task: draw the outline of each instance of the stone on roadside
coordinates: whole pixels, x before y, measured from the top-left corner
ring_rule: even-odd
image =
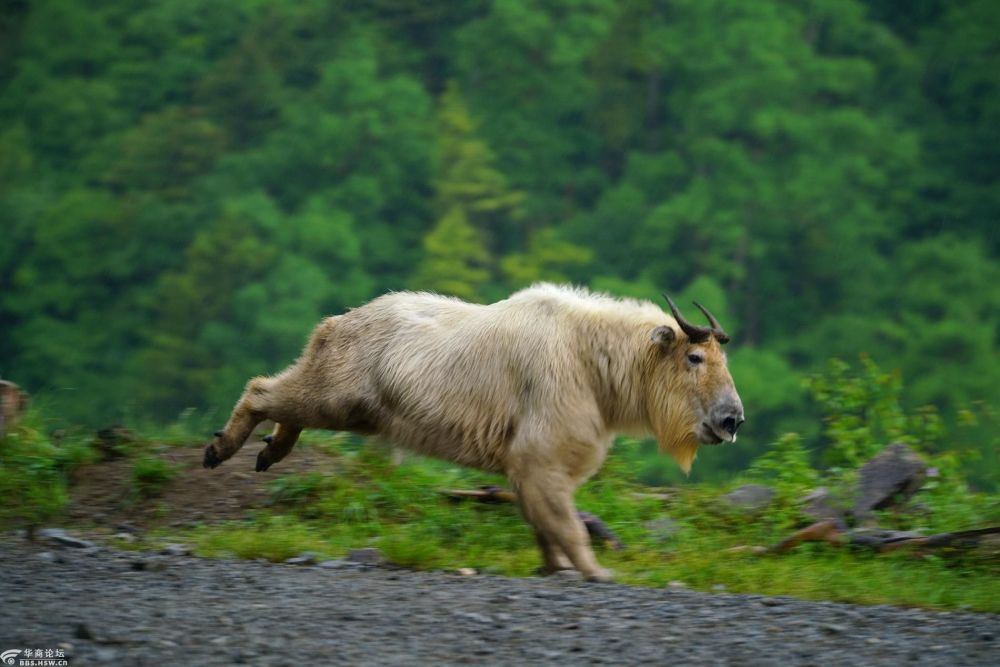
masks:
[[[296,565],[311,565],[315,563],[318,555],[313,552],[303,552],[296,556],[289,558],[284,561],[285,564]]]
[[[166,568],[166,563],[161,559],[157,557],[134,558],[130,563],[130,569],[134,571],[144,571],[148,572],[161,571]]]
[[[68,535],[63,529],[55,528],[45,528],[35,532],[36,536],[43,538],[64,546],[84,549],[94,547],[94,543]]]
[[[383,564],[385,560],[379,549],[372,547],[367,548],[351,549],[347,558],[349,561],[366,565],[375,566]]]
[[[168,543],[161,549],[160,554],[168,556],[188,556],[191,552],[189,548],[185,545],[177,543]]]
[[[324,560],[326,561],[319,562],[317,566],[324,569],[343,569],[347,568],[358,567],[360,564],[344,560]]]

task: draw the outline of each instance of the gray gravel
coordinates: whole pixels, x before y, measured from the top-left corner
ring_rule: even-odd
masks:
[[[125,553],[103,548],[69,548],[0,537],[0,648],[64,648],[72,667],[96,664],[133,665],[477,665],[594,664],[627,665],[999,665],[1000,615],[939,612],[803,601],[787,598],[585,584],[566,577],[525,579],[416,572],[340,562],[310,566],[241,561],[214,561],[179,555]]]

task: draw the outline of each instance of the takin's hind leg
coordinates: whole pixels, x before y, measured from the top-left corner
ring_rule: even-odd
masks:
[[[207,468],[214,468],[234,455],[242,446],[257,425],[268,417],[267,413],[270,406],[270,393],[274,380],[269,378],[259,377],[249,380],[224,429],[216,432],[213,440],[205,447],[203,465]]]
[[[286,457],[295,444],[302,430],[302,427],[285,423],[278,423],[273,433],[263,439],[267,444],[258,454],[255,468],[257,472],[266,471],[270,466]]]
[[[574,569],[573,565],[569,559],[559,546],[553,543],[546,535],[536,529],[535,534],[537,543],[543,555],[543,565],[541,569],[541,574],[552,574],[559,571]]]

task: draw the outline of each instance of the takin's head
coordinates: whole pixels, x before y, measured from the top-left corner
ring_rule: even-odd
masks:
[[[654,362],[651,369],[647,409],[661,448],[671,454],[684,471],[688,472],[700,445],[715,445],[725,441],[735,442],[738,429],[745,420],[743,406],[727,366],[727,358],[721,347],[730,340],[713,315],[699,304],[695,304],[707,318],[711,326],[699,326],[686,321],[671,299],[664,294],[678,328],[666,325],[656,327],[651,333],[654,349]]]

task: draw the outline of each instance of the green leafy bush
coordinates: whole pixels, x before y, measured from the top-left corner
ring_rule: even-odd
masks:
[[[46,434],[44,421],[36,411],[30,411],[22,422],[0,439],[0,499],[0,526],[37,526],[58,516],[67,501],[67,485],[69,477],[78,466],[95,461],[96,457],[87,440],[74,434],[60,433],[58,438]]]
[[[801,451],[796,449],[790,435],[783,436],[773,450],[758,459],[751,468],[751,472],[770,475],[787,488],[797,485],[804,491],[814,482],[821,481],[845,492],[854,482],[857,468],[891,442],[904,442],[928,463],[928,477],[919,495],[919,500],[926,505],[928,512],[896,516],[892,519],[898,526],[936,531],[957,530],[1000,519],[996,495],[976,493],[968,485],[965,472],[978,455],[978,447],[962,439],[962,423],[949,429],[932,405],[908,411],[902,405],[903,383],[899,372],[884,372],[868,355],[861,355],[859,371],[839,359],[831,360],[825,373],[812,376],[807,383],[813,399],[822,411],[825,470],[811,479]],[[976,406],[961,411],[962,420],[975,425],[982,408]]]
[[[151,498],[161,495],[165,487],[177,475],[175,466],[165,460],[149,454],[142,454],[135,459],[132,469],[132,492],[135,497],[145,499]]]

